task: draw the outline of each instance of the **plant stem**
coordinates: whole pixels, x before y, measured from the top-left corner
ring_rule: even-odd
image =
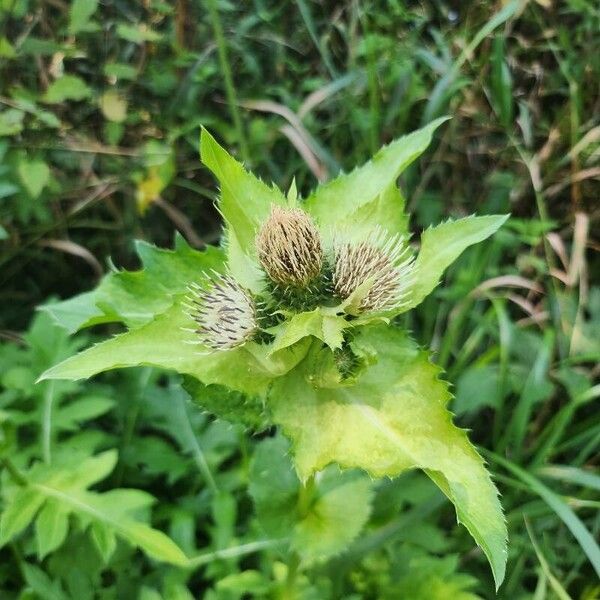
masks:
[[[0,461],[6,469],[14,481],[19,485],[23,487],[28,484],[27,480],[14,465],[10,459],[5,457],[1,457]]]
[[[42,418],[42,437],[41,441],[42,451],[42,457],[45,463],[50,464],[51,462],[51,457],[52,409],[54,394],[54,382],[51,381],[47,383],[44,395],[44,400]]]
[[[249,162],[249,154],[238,104],[236,90],[233,81],[228,56],[228,51],[218,10],[215,0],[206,0],[209,14],[214,35],[217,46],[220,66],[223,74],[228,107],[234,124],[240,147],[240,151],[243,162]]]
[[[313,473],[300,488],[297,503],[298,520],[300,521],[305,518],[308,514],[315,495],[315,477]],[[288,562],[288,569],[284,591],[283,598],[292,600],[291,599],[295,598],[295,588],[297,576],[299,572],[301,563],[301,558],[297,551],[293,551]]]

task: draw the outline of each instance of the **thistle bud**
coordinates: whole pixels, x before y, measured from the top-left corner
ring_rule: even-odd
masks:
[[[323,262],[323,252],[319,233],[312,219],[303,211],[299,209],[286,209],[278,206],[274,206],[270,215],[259,232],[256,241],[259,261],[270,279],[277,284],[301,288],[306,287],[319,276]]]
[[[242,345],[251,339],[258,330],[258,325],[254,300],[248,292],[243,288],[229,275],[221,275],[216,278],[211,287],[205,289],[195,283],[190,286],[187,306],[190,316],[195,322],[197,326],[192,331],[199,337],[197,342],[213,350],[229,350]]]
[[[404,292],[410,279],[413,265],[408,246],[401,236],[387,237],[382,230],[378,230],[365,241],[357,243],[342,243],[337,245],[334,251],[333,288],[335,296],[345,300],[362,285],[370,280],[370,285],[360,302],[359,312],[369,312],[390,309],[401,305]]]

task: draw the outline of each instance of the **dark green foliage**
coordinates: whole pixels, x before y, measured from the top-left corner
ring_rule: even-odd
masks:
[[[139,502],[131,519],[167,534],[196,563],[186,570],[148,557],[123,536],[112,536],[79,512],[64,519],[45,537],[41,511],[28,516],[22,531],[0,549],[0,598],[71,599],[144,599],[351,598],[496,598],[486,563],[435,488],[417,473],[374,485],[371,514],[363,534],[340,553],[305,568],[279,546],[268,518],[291,529],[297,521],[299,483],[267,433],[248,439],[241,428],[199,412],[175,380],[140,368],[87,383],[33,383],[44,369],[81,346],[41,316],[32,320],[33,308],[54,297],[66,298],[93,287],[110,257],[118,267],[135,268],[134,236],[167,247],[178,228],[192,246],[218,242],[220,225],[210,175],[198,166],[198,127],[204,123],[264,177],[287,189],[294,178],[301,194],[314,187],[315,175],[324,179],[365,160],[376,148],[442,111],[454,115],[435,147],[401,178],[416,231],[449,216],[510,211],[513,217],[491,243],[467,251],[434,294],[401,320],[423,347],[432,347],[455,387],[457,424],[471,429],[474,442],[493,450],[486,458],[502,493],[510,533],[508,576],[497,597],[507,600],[560,597],[597,598],[598,466],[599,431],[597,374],[600,307],[597,248],[599,177],[597,82],[600,76],[600,14],[594,2],[467,3],[378,1],[367,4],[261,0],[251,3],[211,2],[219,14],[237,101],[234,105],[214,43],[215,28],[203,3],[5,0],[0,3],[0,441],[2,515],[20,486],[18,477],[73,476],[111,450],[118,462],[104,476],[69,491],[100,503],[115,491]],[[191,391],[224,418],[242,398],[211,386]],[[111,293],[99,314],[77,314],[77,303],[67,309],[73,330],[84,318],[99,324],[110,309]],[[248,427],[261,429],[262,407],[244,397]],[[353,372],[355,358],[345,344],[338,354],[339,371]],[[171,301],[162,294],[148,294],[146,309]],[[139,282],[114,275],[113,282],[133,286]],[[272,504],[261,485],[272,478]],[[132,318],[141,318],[131,303]]]

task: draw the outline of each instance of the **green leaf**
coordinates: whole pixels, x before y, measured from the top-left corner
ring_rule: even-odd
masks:
[[[57,323],[72,333],[83,327],[105,322],[122,321],[130,327],[137,327],[149,321],[155,316],[163,312],[172,304],[174,296],[184,293],[189,283],[202,281],[205,272],[223,270],[223,253],[219,248],[209,247],[202,251],[194,250],[181,236],[176,236],[174,250],[162,249],[142,241],[136,242],[136,250],[142,261],[143,270],[132,272],[123,271],[111,273],[105,277],[96,289],[65,301],[43,305],[40,309],[49,313]]]
[[[64,541],[68,532],[68,512],[64,511],[58,503],[51,501],[47,501],[40,512],[35,524],[35,530],[38,556],[41,561],[47,555],[57,549]]]
[[[305,517],[297,525],[293,545],[305,561],[310,562],[319,561],[341,552],[360,534],[370,515],[372,496],[371,482],[365,477],[348,480],[337,473],[339,480],[337,485],[318,496]]]
[[[407,221],[404,211],[404,201],[402,195],[397,191],[396,180],[403,170],[424,152],[430,143],[434,132],[448,118],[441,118],[418,130],[396,140],[379,150],[369,162],[347,174],[342,174],[332,181],[320,186],[307,199],[304,206],[307,211],[314,216],[325,235],[336,230],[341,230],[353,236],[359,237],[379,226],[393,233],[405,234]]]
[[[47,164],[41,160],[28,160],[24,158],[20,160],[17,166],[17,172],[23,186],[27,191],[30,197],[34,199],[38,198],[44,188],[48,182],[50,177],[50,170]]]
[[[180,566],[185,566],[188,562],[187,558],[180,548],[163,533],[117,512],[119,507],[112,501],[108,504],[103,496],[107,496],[112,492],[102,495],[90,492],[70,490],[66,491],[55,486],[36,483],[32,485],[36,491],[45,496],[53,499],[72,511],[111,527],[117,535],[123,538],[131,544],[137,546],[152,558]],[[125,493],[127,490],[118,490]]]
[[[127,115],[127,100],[115,90],[109,90],[102,95],[100,99],[100,107],[104,116],[110,121],[120,123],[124,121]]]
[[[509,217],[508,215],[491,215],[478,217],[472,216],[454,221],[450,220],[423,232],[421,239],[421,247],[415,263],[411,282],[406,291],[406,302],[398,312],[405,312],[421,303],[433,290],[438,284],[445,269],[456,260],[461,253],[468,247],[482,241],[497,231]]]
[[[221,187],[221,193],[218,205],[228,228],[227,234],[229,266],[234,277],[245,286],[255,290],[260,283],[260,273],[248,269],[248,263],[244,264],[244,256],[254,258],[256,253],[254,245],[255,237],[261,224],[269,216],[272,204],[287,205],[289,200],[275,187],[270,188],[249,172],[220,146],[212,136],[203,127],[200,142],[201,160],[211,170],[218,180]]]
[[[123,39],[137,44],[141,44],[145,42],[152,42],[159,41],[162,37],[160,34],[148,28],[146,24],[142,23],[135,25],[118,24],[116,32],[118,36]]]
[[[23,121],[25,114],[23,111],[13,108],[8,109],[0,112],[0,137],[14,135],[22,131],[23,127]]]
[[[234,390],[250,394],[257,394],[265,391],[272,376],[267,370],[267,363],[260,364],[246,346],[225,352],[201,353],[194,344],[194,334],[184,329],[193,328],[194,322],[185,311],[181,303],[177,302],[170,309],[147,324],[94,346],[48,370],[42,375],[42,379],[77,379],[88,378],[97,373],[111,369],[143,365],[175,370],[180,373],[190,375],[206,384],[223,384]]]
[[[343,330],[350,325],[343,317],[329,313],[320,308],[311,311],[295,314],[276,328],[276,336],[270,349],[271,354],[290,346],[307,336],[313,336],[322,341],[332,349],[340,348],[343,341]]]
[[[23,488],[18,490],[4,510],[0,519],[0,547],[3,546],[27,527],[33,520],[44,502],[44,497],[34,489],[28,488]]]
[[[0,57],[10,59],[15,57],[16,55],[15,49],[8,39],[4,36],[0,36]]]
[[[414,467],[424,469],[454,504],[459,521],[464,524],[484,551],[492,567],[497,585],[503,580],[506,560],[506,528],[496,490],[481,458],[470,443],[465,432],[455,427],[446,405],[451,396],[445,383],[439,379],[439,368],[430,363],[426,353],[418,349],[404,332],[384,326],[366,328],[358,333],[352,345],[356,351],[379,356],[379,362],[365,369],[355,385],[335,388],[318,388],[308,383],[310,361],[305,361],[296,369],[274,382],[268,403],[275,421],[293,442],[294,463],[303,481],[316,471],[334,462],[346,468],[362,468],[375,477],[394,476]]]
[[[105,564],[108,563],[116,548],[116,537],[114,531],[103,523],[98,521],[93,523],[90,530],[93,543],[102,557]]]
[[[262,398],[237,392],[221,385],[205,385],[194,377],[185,376],[183,386],[195,404],[202,409],[227,421],[240,422],[256,431],[264,430],[268,425],[267,416]]]
[[[86,29],[92,16],[98,8],[98,0],[73,0],[70,7],[69,14],[69,22],[68,29],[70,34],[74,35]]]
[[[113,399],[102,397],[88,396],[90,397],[81,397],[67,405],[60,406],[55,412],[53,419],[53,426],[58,430],[75,431],[83,422],[94,419],[104,414],[114,407],[115,403]]]
[[[52,581],[48,575],[41,569],[25,562],[22,562],[22,568],[27,586],[35,592],[37,598],[42,598],[45,600],[69,600],[69,596],[65,594],[62,588],[60,580]],[[28,598],[22,593],[22,597]]]
[[[317,481],[311,481],[307,487],[302,486],[288,457],[289,443],[282,436],[263,441],[258,447],[251,465],[249,490],[255,504],[259,521],[267,533],[274,537],[290,537],[291,547],[297,551],[305,562],[310,563],[325,559],[344,550],[357,537],[367,521],[371,511],[372,492],[370,479],[356,472],[340,473],[336,467],[329,468]]]
[[[71,100],[78,101],[86,99],[92,95],[92,91],[82,79],[73,75],[64,75],[52,83],[48,88],[42,99],[46,103],[54,104],[63,102],[67,100]]]

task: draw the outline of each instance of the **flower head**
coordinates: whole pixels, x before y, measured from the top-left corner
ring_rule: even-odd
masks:
[[[190,293],[187,306],[190,315],[197,325],[192,331],[198,335],[200,343],[213,350],[228,350],[239,346],[250,340],[258,330],[258,325],[254,301],[250,294],[243,288],[229,275],[219,275],[207,290],[196,284],[192,284],[189,289]]]
[[[365,285],[366,289],[358,307],[360,312],[368,312],[384,310],[399,306],[402,302],[405,290],[410,279],[413,265],[413,260],[403,236],[387,236],[384,231],[377,229],[367,240],[356,243],[344,242],[336,244],[334,251],[333,280],[333,291],[338,298],[347,299],[361,286]]]
[[[256,244],[259,260],[263,268],[271,280],[277,284],[302,288],[307,286],[319,276],[323,262],[323,252],[319,232],[311,218],[303,211],[299,209],[288,209],[277,206],[273,206],[269,217],[260,230],[256,239]]]

